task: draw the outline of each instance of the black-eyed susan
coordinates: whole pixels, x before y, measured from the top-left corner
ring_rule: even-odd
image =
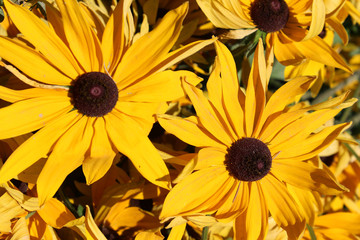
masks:
[[[350,72],[350,70],[343,59],[317,35],[322,31],[325,23],[325,19],[333,15],[337,10],[341,8],[343,1],[335,1],[330,4],[325,4],[323,0],[306,0],[302,1],[290,0],[197,0],[198,4],[213,24],[217,27],[227,29],[233,29],[242,31],[246,28],[245,32],[251,29],[258,29],[266,33],[266,42],[268,55],[273,51],[278,61],[285,65],[298,64],[304,59],[310,59],[331,66],[338,67]],[[242,38],[245,35],[240,34]]]
[[[210,40],[192,43],[169,53],[179,34],[188,6],[184,4],[167,14],[154,30],[134,39],[133,22],[130,11],[131,0],[120,1],[108,21],[100,40],[89,22],[88,15],[75,0],[56,0],[57,8],[47,6],[47,23],[28,10],[9,1],[5,1],[6,10],[14,24],[33,47],[28,46],[18,41],[4,37],[0,38],[0,57],[18,68],[22,73],[10,65],[1,64],[33,88],[21,91],[0,87],[0,98],[14,104],[0,110],[0,138],[4,139],[39,130],[10,156],[0,171],[0,182],[8,181],[41,158],[49,156],[37,180],[37,187],[40,204],[52,197],[68,174],[81,165],[88,184],[93,183],[103,176],[110,167],[117,151],[129,157],[135,166],[146,179],[162,187],[168,188],[170,179],[168,169],[155,148],[147,137],[154,121],[154,114],[166,111],[166,102],[183,96],[180,80],[181,76],[192,76],[191,72],[166,70],[168,67],[214,41]]]
[[[269,212],[279,226],[287,231],[289,239],[296,239],[305,229],[305,214],[287,188],[288,184],[309,191],[317,191],[322,194],[335,194],[345,190],[327,171],[307,161],[327,147],[350,123],[345,123],[325,128],[319,132],[314,131],[344,108],[352,105],[357,100],[353,99],[344,102],[346,94],[318,105],[303,107],[299,104],[292,107],[288,107],[298,96],[305,93],[315,78],[303,77],[294,79],[280,88],[267,100],[266,98],[268,77],[261,40],[254,54],[254,59],[245,94],[239,87],[235,63],[230,53],[222,43],[216,42],[217,57],[214,69],[207,84],[209,99],[204,96],[202,91],[184,81],[183,86],[194,106],[197,115],[184,119],[168,115],[158,115],[159,123],[168,131],[187,143],[200,148],[198,155],[197,170],[178,183],[168,194],[160,217],[164,220],[177,216],[189,216],[197,214],[210,214],[222,221],[233,221],[236,239],[262,239],[266,236]]]

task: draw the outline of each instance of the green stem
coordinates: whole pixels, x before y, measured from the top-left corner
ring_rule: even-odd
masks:
[[[203,227],[201,240],[208,240],[208,235],[209,227]]]
[[[317,239],[314,231],[312,227],[313,226],[311,226],[308,224],[306,224],[306,226],[309,232],[311,239],[312,240],[316,240]]]
[[[354,150],[348,143],[344,143],[344,146],[354,155],[356,159],[360,162],[360,157],[359,156]]]
[[[60,198],[63,202],[66,207],[73,213],[76,218],[79,218],[80,217],[77,212],[77,211],[73,205],[66,196],[63,191],[61,187],[60,187],[58,191],[59,196]]]

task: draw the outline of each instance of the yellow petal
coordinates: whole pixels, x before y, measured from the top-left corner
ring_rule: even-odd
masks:
[[[356,213],[344,212],[337,212],[335,213],[327,214],[317,218],[315,221],[315,225],[320,227],[331,228],[339,228],[348,231],[353,234],[357,235],[360,234],[360,227],[358,223],[360,222],[360,214]]]
[[[155,66],[154,67],[151,72],[157,72],[162,71],[172,66],[182,60],[198,52],[203,48],[209,45],[215,41],[215,39],[210,39],[208,40],[198,41],[192,42],[173,51],[172,51],[163,57],[162,56],[161,62],[160,62]]]
[[[49,63],[47,59],[41,54],[33,49],[18,41],[3,37],[0,37],[0,56],[7,61],[11,63],[28,76],[38,81],[43,82],[49,84],[66,85],[70,85],[72,79],[65,75],[55,67]],[[36,69],[36,71],[33,70]]]
[[[316,191],[322,194],[327,195],[333,195],[338,194],[344,191],[344,187],[335,179],[328,175],[324,170],[317,168],[310,164],[305,162],[294,161],[288,160],[280,160],[276,161],[273,161],[271,172],[280,179],[285,182],[293,185],[300,188]]]
[[[246,182],[236,181],[237,183],[233,185],[233,187],[229,192],[227,198],[224,199],[224,203],[221,206],[217,211],[215,215],[215,217],[221,220],[222,221],[227,222],[232,220],[236,217],[246,211],[250,209],[248,207],[250,199],[250,195],[249,184]]]
[[[166,71],[160,72],[152,75],[124,89],[120,90],[119,98],[123,97],[126,101],[137,102],[158,102],[171,101],[176,100],[184,96],[184,92],[181,85],[181,79],[192,79],[197,77],[194,73],[187,71],[174,71],[168,70]]]
[[[227,147],[214,138],[212,134],[207,131],[204,127],[200,125],[197,117],[193,116],[186,118],[182,118],[169,115],[158,115],[158,120],[162,127],[167,131],[175,135],[182,140],[187,143],[194,146],[199,147],[216,147],[221,149],[225,149]]]
[[[346,30],[340,21],[335,17],[331,17],[327,19],[327,22],[334,30],[339,36],[341,39],[344,45],[347,45],[349,38],[348,40],[348,35]]]
[[[43,204],[54,195],[65,179],[70,173],[82,164],[86,152],[89,148],[90,142],[93,134],[92,125],[93,122],[91,118],[82,117],[67,130],[56,143],[53,150],[39,176],[37,183],[37,187],[39,202],[40,206]]]
[[[224,167],[211,167],[202,169],[186,177],[170,191],[165,200],[162,212],[161,211],[160,219],[181,215],[190,215],[198,213],[210,214],[214,212],[224,203],[224,199],[228,197],[229,192],[237,182],[232,178]]]
[[[183,223],[183,224],[176,226],[172,228],[170,233],[168,237],[168,240],[175,240],[182,239],[183,234],[184,235],[186,227],[186,223]]]
[[[106,131],[105,123],[103,118],[96,118],[93,128],[94,128],[94,133],[91,144],[90,151],[90,156],[85,159],[82,166],[84,174],[85,175],[87,184],[91,184],[99,179],[104,176],[111,166],[114,158],[116,154],[113,150]]]
[[[197,159],[195,160],[196,164],[196,169],[201,169],[212,166],[222,166],[225,160],[225,155],[227,154],[226,150],[210,147],[207,147],[200,149]]]
[[[351,70],[346,63],[337,52],[324,42],[324,40],[317,36],[313,38],[305,41],[299,42],[281,43],[282,42],[278,39],[275,40],[274,50],[276,58],[284,65],[287,65],[299,62],[303,59],[307,58],[327,65],[339,68],[351,73]]]
[[[91,214],[89,206],[86,206],[85,219],[86,235],[86,239],[91,240],[106,240],[106,238],[103,234],[99,229],[94,220]]]
[[[52,121],[71,110],[73,107],[70,102],[68,98],[60,97],[50,97],[43,97],[28,99],[14,103],[7,107],[0,109],[0,125],[2,126],[0,132],[0,138],[2,139],[14,137],[20,135],[31,132],[43,127],[48,123]]]
[[[50,89],[36,88],[32,88],[21,90],[14,90],[1,86],[0,87],[0,98],[8,102],[16,102],[22,100],[24,100],[30,98],[42,97],[47,96],[47,97],[52,96],[61,96],[65,98],[67,98],[68,94],[68,91],[65,91],[61,89]]]
[[[114,73],[113,77],[114,81],[126,87],[130,82],[131,83],[149,73],[162,59],[167,54],[174,44],[180,33],[183,20],[188,10],[188,4],[187,2],[178,8],[167,13],[157,26],[153,30],[136,41],[126,52]]]
[[[184,82],[183,86],[185,91],[189,97],[194,107],[199,118],[199,122],[219,141],[223,142],[226,146],[230,146],[236,139],[232,139],[231,134],[227,132],[225,127],[223,123],[224,121],[218,112],[203,94],[201,90],[191,85],[186,82]]]
[[[336,138],[340,133],[350,126],[350,123],[345,123],[337,125],[328,127],[317,133],[311,135],[307,138],[292,143],[292,145],[283,146],[283,150],[281,152],[277,157],[278,159],[287,158],[291,158],[294,160],[305,159],[309,159],[318,154],[327,148]]]
[[[262,190],[262,186],[257,182],[249,183],[242,183],[247,184],[250,191],[250,195],[248,205],[248,207],[244,213],[237,217],[234,223],[234,228],[236,239],[264,239],[266,235],[267,231],[268,221],[268,209],[267,205],[265,201],[264,194]]]
[[[304,39],[302,40],[304,41],[312,38],[318,35],[322,30],[324,26],[325,22],[325,5],[324,0],[313,0],[312,3],[312,12],[311,16],[312,18],[309,30]]]
[[[20,217],[22,218],[18,219],[14,226],[13,226],[11,239],[17,240],[24,239],[30,239],[30,237],[26,222],[25,217]]]
[[[81,72],[79,67],[75,59],[70,51],[65,44],[46,23],[39,18],[34,14],[25,8],[19,5],[11,3],[11,1],[4,1],[7,10],[12,20],[21,33],[23,33],[28,40],[54,65],[52,66],[57,66],[61,71],[71,79],[75,79]]]
[[[7,232],[7,233],[11,232],[11,220],[21,215],[26,215],[26,211],[23,209],[21,207],[18,203],[18,202],[13,199],[8,193],[4,193],[0,198],[0,212],[1,216],[0,221],[0,230],[2,233]]]
[[[283,183],[278,180],[270,174],[269,174],[260,180],[260,182],[269,210],[272,216],[275,220],[279,226],[286,230],[288,235],[289,239],[297,239],[302,232],[304,231],[305,227],[305,221],[299,210],[295,201],[290,194]]]
[[[106,128],[110,138],[113,144],[118,150],[129,158],[140,173],[151,182],[161,187],[168,189],[169,187],[170,178],[168,170],[165,164],[157,151],[143,131],[134,120],[120,113],[114,111],[105,116]]]
[[[65,33],[69,47],[81,66],[82,66],[85,72],[100,71],[104,67],[103,65],[101,49],[99,40],[93,30],[89,23],[86,19],[81,10],[79,4],[76,0],[56,0],[56,3],[61,13]]]
[[[231,11],[226,8],[220,3],[218,1],[202,0],[197,0],[197,2],[200,7],[205,14],[216,27],[228,29],[252,28],[254,28],[255,27],[249,23],[251,22],[246,20],[248,19],[244,19],[239,16],[234,12]]]
[[[125,0],[119,2],[116,6],[105,27],[103,36],[102,37],[101,45],[103,54],[105,68],[111,73],[113,73],[120,61],[124,53],[123,52],[125,48],[125,33],[124,33],[126,13],[129,9],[132,2],[132,0]]]
[[[68,222],[76,219],[69,209],[65,207],[65,205],[58,200],[54,198],[51,198],[46,202],[42,208],[37,211],[37,212],[46,223],[55,228],[59,229],[63,227]]]
[[[224,117],[224,121],[230,123],[230,125],[237,135],[234,139],[245,136],[242,123],[244,119],[242,106],[245,104],[245,97],[244,93],[240,90],[239,85],[239,81],[237,76],[237,72],[235,62],[230,52],[221,42],[217,41],[215,44],[218,57],[218,60],[214,71],[211,75],[207,84],[209,95],[210,100],[213,101],[214,99],[214,103],[219,102],[216,107],[220,113],[223,108],[225,112]],[[219,66],[220,73],[216,72],[216,68]],[[216,75],[221,74],[221,78],[216,78]],[[232,113],[236,112],[236,114]]]
[[[258,126],[257,122],[258,122],[263,112],[265,106],[266,100],[267,85],[268,83],[265,59],[263,45],[261,38],[260,37],[257,47],[255,51],[254,58],[249,78],[247,83],[245,105],[245,117],[246,137],[252,137]]]

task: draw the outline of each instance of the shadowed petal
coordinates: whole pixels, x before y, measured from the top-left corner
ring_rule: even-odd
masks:
[[[39,202],[40,206],[43,204],[54,195],[66,177],[70,173],[82,164],[85,154],[89,147],[93,133],[92,126],[93,118],[82,117],[65,132],[57,142],[52,152],[42,170],[37,181],[37,187]]]
[[[61,135],[77,121],[79,117],[76,111],[71,112],[62,116],[48,124],[32,136],[13,152],[11,156],[7,160],[0,170],[0,182],[5,182],[9,180],[30,166],[41,158],[46,157],[51,148]]]

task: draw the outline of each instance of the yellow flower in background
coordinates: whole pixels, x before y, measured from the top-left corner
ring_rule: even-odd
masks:
[[[187,176],[174,187],[166,197],[160,217],[164,220],[178,216],[190,216],[196,214],[211,214],[221,221],[234,221],[235,239],[263,239],[267,231],[269,211],[277,224],[287,231],[289,239],[295,239],[303,232],[305,225],[305,214],[287,188],[288,184],[309,191],[316,191],[322,194],[337,194],[344,189],[329,172],[307,161],[314,157],[329,145],[350,123],[345,123],[326,128],[317,133],[313,132],[338,113],[344,108],[351,106],[357,100],[353,99],[344,102],[347,94],[317,105],[305,107],[287,107],[297,96],[305,93],[315,78],[303,77],[294,79],[280,88],[267,100],[266,96],[269,73],[266,68],[261,39],[254,55],[253,64],[245,92],[240,90],[234,61],[230,53],[222,43],[216,42],[217,57],[214,69],[207,84],[209,100],[203,95],[202,91],[184,81],[183,86],[194,106],[197,115],[184,119],[168,115],[158,115],[158,121],[165,129],[187,143],[200,148],[195,172]]]
[[[214,41],[195,42],[169,53],[180,32],[182,23],[187,11],[187,3],[167,14],[154,30],[135,40],[126,27],[131,0],[120,1],[108,22],[100,40],[87,20],[87,16],[75,0],[65,1],[56,1],[59,12],[53,7],[47,7],[47,23],[26,9],[5,0],[5,7],[11,19],[27,41],[32,44],[34,49],[20,42],[4,37],[0,37],[0,56],[20,70],[23,74],[10,65],[2,64],[16,76],[34,88],[18,91],[0,86],[0,98],[14,104],[0,110],[0,138],[4,139],[39,130],[10,156],[0,171],[0,182],[6,182],[42,158],[49,156],[37,180],[37,188],[40,205],[52,197],[68,174],[78,167],[82,165],[87,183],[91,184],[103,176],[110,167],[117,150],[130,158],[134,165],[146,179],[164,188],[168,188],[170,179],[168,169],[155,148],[147,137],[154,121],[154,113],[166,112],[166,102],[183,96],[180,79],[183,75],[194,79],[191,72],[164,70],[174,64]]]
[[[302,0],[304,1],[291,0],[197,0],[198,4],[210,20],[215,26],[220,28],[242,30],[245,32],[251,29],[259,29],[267,34],[266,36],[267,54],[274,52],[276,59],[284,65],[298,64],[304,59],[308,59],[328,65],[343,69],[350,72],[350,70],[344,60],[329,46],[319,37],[317,36],[323,29],[326,17],[332,16],[342,5],[342,1],[337,1],[327,4],[327,1],[319,0]],[[308,12],[311,7],[312,12]]]

